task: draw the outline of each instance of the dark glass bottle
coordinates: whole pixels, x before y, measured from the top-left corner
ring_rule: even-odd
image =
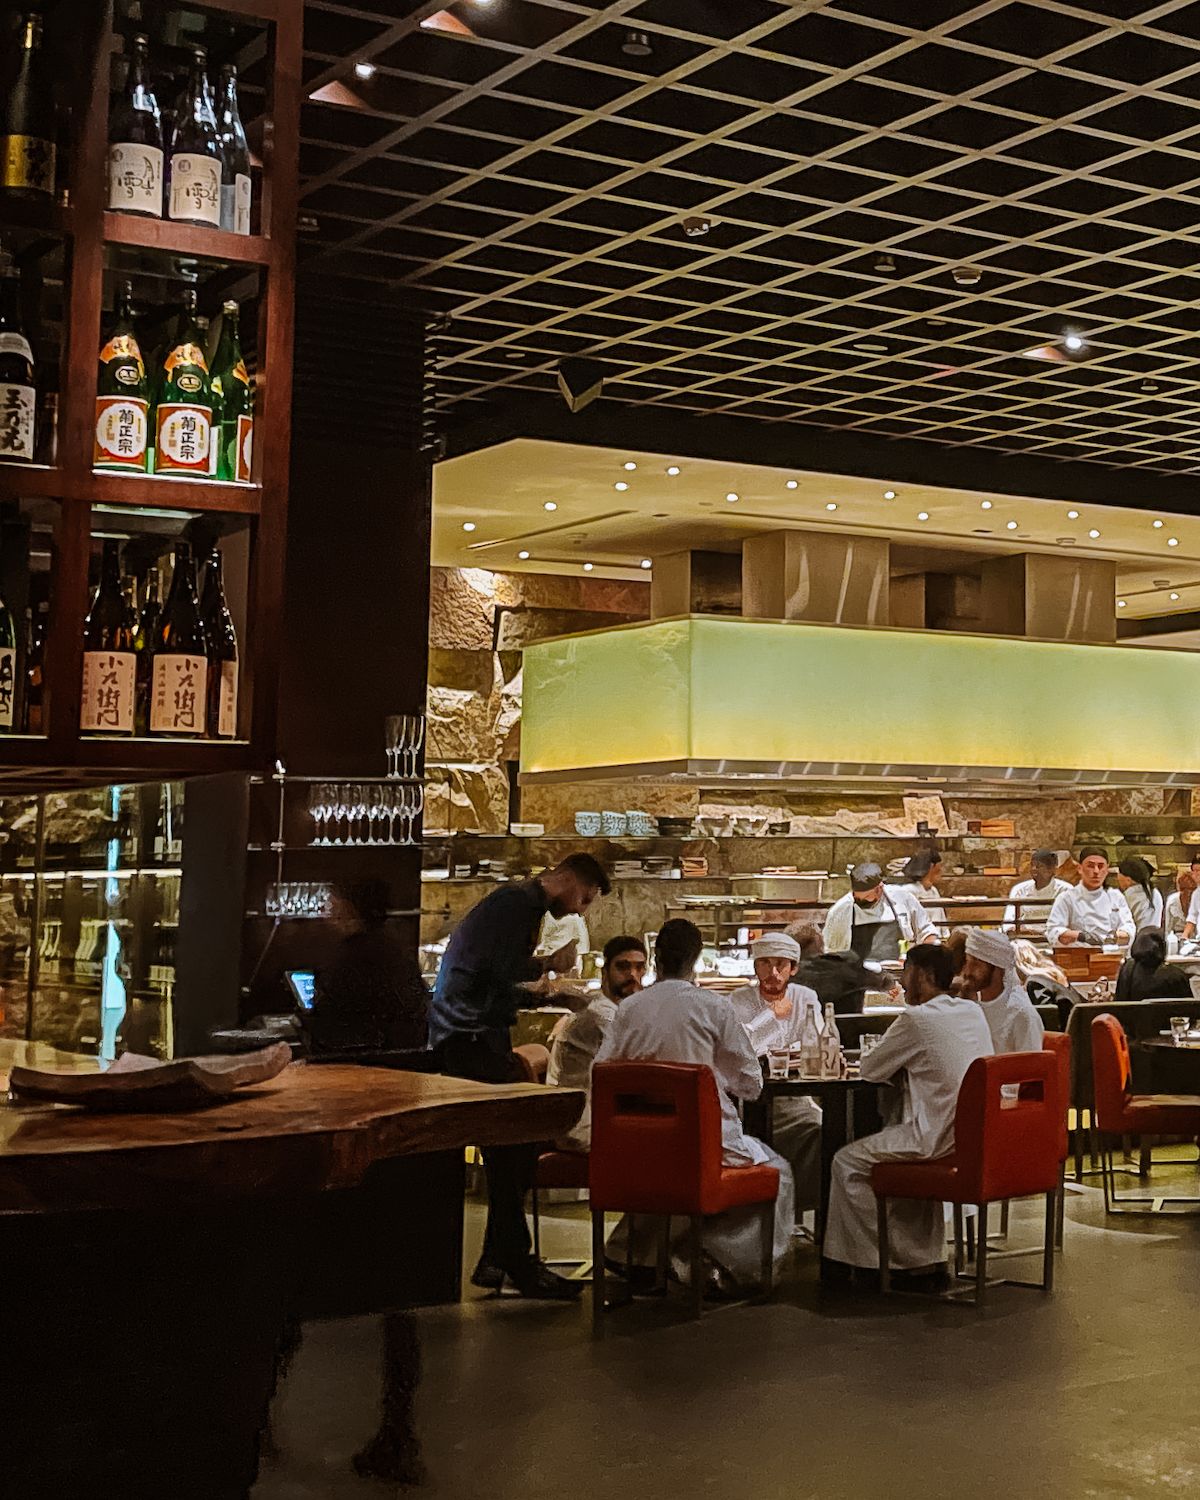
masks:
[[[11,610],[0,596],[0,734],[15,732],[17,654],[17,640],[14,620]]]
[[[80,728],[83,733],[125,735],[134,733],[136,685],[135,628],[122,587],[119,543],[112,538],[104,541],[100,581],[85,623],[82,696]]]
[[[156,472],[209,476],[212,471],[212,406],[211,385],[203,337],[197,321],[196,290],[189,288],[183,293],[178,328],[163,361],[156,396]]]
[[[0,461],[30,462],[34,459],[35,436],[36,389],[32,351],[23,329],[20,304],[20,281],[7,253],[0,250]]]
[[[245,235],[251,234],[252,183],[249,150],[238,107],[236,66],[230,63],[222,67],[217,105],[218,132],[222,153],[221,224],[223,229]]]
[[[161,614],[159,569],[156,563],[148,572],[144,597],[135,635],[137,697],[135,719],[137,734],[144,735],[149,734],[150,705],[153,674],[153,651]]]
[[[94,468],[145,472],[148,454],[148,379],[133,320],[131,283],[123,282],[118,293],[115,322],[100,351],[96,403],[96,420],[93,461]]]
[[[209,737],[229,740],[237,735],[238,681],[239,656],[237,634],[224,592],[221,550],[214,544],[207,560],[201,606],[201,614],[207,647],[209,674],[207,722]]]
[[[134,37],[124,92],[113,108],[110,116],[108,166],[108,206],[110,210],[157,218],[162,218],[164,169],[163,131],[159,107],[149,79],[149,44],[144,34]]]
[[[193,51],[187,90],[174,122],[169,164],[168,218],[174,221],[209,227],[220,227],[222,157],[216,124],[208,98],[205,72],[206,54],[202,47]]]
[[[44,668],[49,606],[48,601],[42,601],[35,612],[27,609],[24,717],[26,734],[44,734]]]
[[[213,417],[217,450],[216,474],[219,479],[249,482],[251,477],[254,418],[254,396],[240,344],[238,304],[227,300],[223,306],[221,333],[213,360],[212,383]]]
[[[149,728],[151,735],[198,738],[205,734],[207,703],[207,650],[197,597],[195,560],[189,543],[179,542],[175,545],[172,579],[155,634]]]
[[[23,17],[22,41],[14,73],[7,79],[0,107],[0,187],[6,195],[25,198],[52,198],[55,190],[55,174],[57,129],[53,86],[42,45],[42,15],[30,12]]]

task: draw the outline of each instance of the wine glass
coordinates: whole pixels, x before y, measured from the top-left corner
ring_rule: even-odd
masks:
[[[411,716],[410,725],[410,732],[407,749],[406,774],[411,778],[416,778],[421,749],[424,743],[426,722],[424,714]]]
[[[385,744],[388,764],[387,777],[392,778],[399,777],[398,760],[402,732],[403,716],[393,715],[385,718]]]
[[[385,787],[372,785],[365,788],[365,798],[367,822],[367,843],[374,845],[383,841],[380,835],[380,820],[386,813]]]
[[[329,784],[317,783],[312,787],[309,798],[309,812],[314,821],[316,831],[312,842],[317,845],[323,845],[329,842],[328,837],[324,835],[323,829],[327,819],[331,816],[332,810]]]

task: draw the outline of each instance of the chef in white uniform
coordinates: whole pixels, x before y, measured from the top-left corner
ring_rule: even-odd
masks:
[[[823,1013],[815,990],[794,981],[801,955],[799,944],[785,933],[769,933],[750,945],[757,980],[732,992],[728,999],[759,1058],[771,1048],[799,1046],[807,1022],[811,1019],[819,1035],[824,1033]],[[793,1166],[796,1213],[818,1206],[820,1185],[821,1110],[813,1098],[791,1096],[774,1101],[773,1145]]]
[[[745,1030],[726,997],[697,987],[691,979],[703,945],[699,929],[684,919],[671,919],[660,928],[655,949],[656,983],[622,1001],[596,1058],[597,1063],[619,1060],[655,1061],[706,1064],[715,1074],[722,1112],[723,1163],[732,1167],[767,1163],[779,1169],[780,1181],[776,1203],[774,1251],[777,1266],[789,1248],[794,1221],[792,1171],[787,1161],[760,1141],[744,1133],[735,1100],[757,1099],[763,1088],[762,1068]],[[707,1219],[702,1241],[720,1291],[756,1284],[761,1270],[760,1212],[749,1206]],[[610,1253],[620,1258],[626,1234],[632,1238],[632,1259],[639,1265],[653,1265],[659,1225],[643,1219],[630,1228],[624,1219],[609,1240]],[[671,1248],[673,1266],[682,1281],[690,1271],[682,1242],[687,1232],[686,1220],[675,1220],[682,1240]]]
[[[1041,849],[1034,852],[1031,858],[1031,878],[1017,883],[1010,890],[1008,898],[1010,902],[1022,902],[1020,908],[1010,904],[1005,910],[1003,924],[1006,931],[1014,931],[1019,923],[1021,935],[1040,940],[1044,938],[1047,918],[1056,896],[1070,889],[1069,883],[1057,876],[1058,856],[1055,850]]]
[[[939,934],[930,915],[913,893],[904,887],[885,887],[881,867],[874,863],[861,863],[851,870],[851,891],[833,904],[826,919],[824,930],[824,945],[828,952],[854,952],[864,962],[881,962],[899,959],[901,940],[909,944],[936,941]]]
[[[943,866],[941,852],[936,847],[915,854],[906,863],[903,873],[903,887],[922,902],[931,901],[940,902],[942,898],[936,883],[942,872]]]
[[[834,1159],[829,1213],[822,1250],[825,1258],[843,1265],[878,1268],[877,1207],[870,1180],[871,1167],[878,1161],[935,1159],[953,1151],[955,1115],[961,1082],[973,1060],[993,1052],[989,1030],[979,1004],[947,993],[954,977],[952,955],[942,946],[922,944],[908,952],[902,977],[908,1006],[861,1063],[862,1078],[881,1083],[905,1075],[907,1095],[903,1121],[840,1149]],[[891,1265],[903,1271],[922,1271],[944,1267],[946,1255],[945,1209],[941,1203],[897,1199],[888,1201]]]
[[[1107,888],[1104,884],[1110,868],[1106,852],[1097,846],[1086,846],[1079,851],[1080,883],[1059,894],[1054,901],[1047,923],[1046,936],[1051,945],[1068,945],[1081,942],[1096,946],[1108,943],[1129,944],[1137,927],[1121,891]]]
[[[993,1052],[999,1054],[1042,1050],[1044,1026],[1016,969],[1016,952],[1010,939],[1002,932],[973,928],[968,931],[966,942],[966,962],[959,978],[963,992],[979,1002],[990,1032]]]

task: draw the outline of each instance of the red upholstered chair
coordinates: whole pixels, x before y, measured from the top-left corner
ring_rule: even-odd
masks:
[[[1131,1067],[1128,1042],[1121,1024],[1111,1014],[1101,1014],[1092,1020],[1092,1053],[1096,1125],[1100,1134],[1106,1212],[1158,1211],[1156,1207],[1142,1211],[1141,1204],[1160,1205],[1169,1202],[1198,1202],[1195,1198],[1159,1194],[1143,1197],[1118,1198],[1111,1138],[1125,1136],[1195,1136],[1200,1134],[1200,1095],[1135,1095],[1130,1089]]]
[[[513,1047],[513,1055],[524,1076],[525,1080],[531,1083],[545,1083],[549,1064],[550,1054],[548,1049],[541,1043],[526,1043]]]
[[[1061,1114],[1059,1144],[1061,1157],[1055,1237],[1056,1247],[1061,1250],[1064,1242],[1065,1212],[1065,1169],[1070,1152],[1069,1119],[1071,1072],[1071,1039],[1066,1033],[1046,1032],[1043,1038],[1043,1050],[1053,1054],[1057,1062],[1058,1098]]]
[[[775,1203],[779,1185],[779,1170],[767,1165],[730,1168],[722,1164],[722,1113],[712,1071],[705,1065],[624,1061],[597,1064],[592,1070],[592,1141],[590,1159],[590,1190],[593,1230],[593,1327],[599,1332],[605,1301],[604,1246],[606,1211],[664,1218],[664,1245],[669,1242],[671,1216],[685,1216],[690,1222],[690,1279],[694,1314],[700,1316],[703,1303],[701,1236],[703,1219],[740,1206],[761,1206],[763,1290],[769,1292],[772,1282]],[[660,1272],[665,1271],[665,1251],[660,1260]]]
[[[531,1197],[534,1254],[540,1259],[540,1211],[539,1190],[562,1189],[586,1190],[589,1185],[589,1156],[584,1152],[550,1149],[542,1152],[537,1159]],[[548,1264],[585,1265],[587,1260],[576,1259],[569,1261],[555,1261]]]
[[[881,1290],[890,1290],[887,1206],[890,1198],[920,1199],[952,1203],[959,1217],[963,1205],[977,1204],[980,1218],[975,1267],[975,1302],[982,1306],[987,1285],[987,1221],[989,1204],[1044,1193],[1046,1205],[1042,1290],[1052,1290],[1055,1216],[1061,1157],[1062,1112],[1059,1103],[1059,1066],[1056,1056],[1044,1051],[981,1057],[972,1062],[961,1084],[956,1110],[954,1154],[931,1161],[900,1161],[876,1163],[870,1177],[877,1200]],[[1002,1091],[1006,1085],[1019,1085],[1019,1098],[1004,1097]]]

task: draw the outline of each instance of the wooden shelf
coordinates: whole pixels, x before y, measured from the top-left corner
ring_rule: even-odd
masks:
[[[122,245],[235,264],[247,264],[268,267],[275,263],[277,252],[274,241],[262,235],[241,235],[228,231],[182,224],[170,221],[108,211],[103,216],[103,237],[106,244]]]
[[[124,474],[117,472],[91,471],[88,498],[97,503],[202,511],[222,511],[256,515],[261,508],[262,490],[260,485],[196,479],[163,475]]]
[[[71,209],[48,200],[15,200],[3,202],[3,219],[5,231],[14,230],[48,234],[61,237],[69,237],[74,231],[74,217]]]
[[[29,498],[62,498],[66,482],[63,470],[57,466],[4,462],[0,462],[0,500],[17,500]]]

